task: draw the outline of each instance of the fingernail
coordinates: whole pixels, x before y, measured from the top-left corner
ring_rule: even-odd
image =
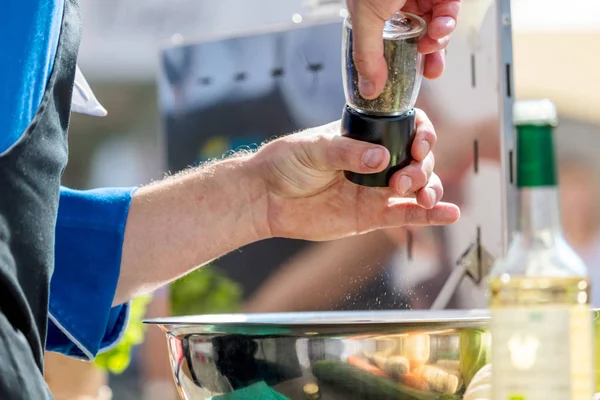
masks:
[[[359,77],[359,90],[362,96],[365,97],[371,97],[374,92],[374,84],[368,79],[361,77]]]
[[[380,166],[383,161],[385,155],[383,150],[378,148],[373,148],[375,149],[370,149],[365,153],[363,157],[363,161],[366,166],[370,168],[376,168]]]
[[[412,179],[405,175],[402,175],[399,181],[399,190],[402,196],[408,193],[412,188]]]
[[[425,141],[427,140],[422,140],[420,144],[419,145],[419,151],[422,157],[425,158],[429,152],[430,151],[430,147],[429,142]]]
[[[433,189],[428,189],[429,194],[431,199],[432,204],[435,205],[437,201],[437,194],[435,190]]]

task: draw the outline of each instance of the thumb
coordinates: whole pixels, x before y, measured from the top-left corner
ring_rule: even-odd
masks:
[[[386,61],[384,57],[383,32],[386,20],[392,17],[395,10],[384,7],[376,1],[360,0],[348,1],[348,7],[351,18],[352,32],[352,55],[359,77],[359,89],[362,97],[366,99],[373,99],[380,95],[386,83],[388,74]]]
[[[305,149],[308,160],[310,160],[313,168],[322,171],[338,171],[343,170],[366,174],[379,172],[385,169],[389,163],[390,157],[389,151],[385,147],[337,135],[320,135],[314,140],[307,142]]]

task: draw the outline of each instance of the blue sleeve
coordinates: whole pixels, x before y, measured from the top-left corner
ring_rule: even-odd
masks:
[[[124,227],[133,189],[105,189],[86,192],[62,189],[56,233],[56,256],[55,271],[51,283],[50,309],[47,342],[47,349],[73,356],[91,359],[100,351],[108,348],[117,341],[127,323],[129,306],[111,307],[119,273]],[[17,143],[37,112],[53,67],[59,38],[64,7],[64,0],[9,0],[2,2],[1,8],[3,17],[0,26],[0,37],[2,41],[2,59],[0,67],[0,156]]]
[[[2,20],[0,24],[0,37],[2,41],[0,71],[0,155],[12,147],[20,138],[36,113],[44,93],[52,69],[58,43],[65,0],[9,0],[1,2]]]
[[[92,360],[99,352],[107,350],[118,342],[127,325],[129,313],[129,304],[112,307],[113,300],[119,276],[125,226],[132,196],[136,188],[112,188],[78,191],[62,187],[56,229],[56,252],[55,269],[51,280],[47,350],[58,352],[74,357]]]

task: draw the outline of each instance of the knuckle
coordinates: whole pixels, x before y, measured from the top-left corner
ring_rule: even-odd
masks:
[[[359,72],[363,75],[371,77],[377,73],[377,60],[382,56],[377,51],[369,50],[355,50],[353,53],[353,60],[356,67]]]
[[[327,164],[326,168],[327,167],[341,168],[341,167],[349,165],[353,160],[354,156],[350,150],[347,147],[342,145],[338,142],[334,140],[329,140],[325,138],[321,138],[322,143],[319,145],[324,146],[325,150],[325,160]]]
[[[427,140],[431,141],[435,141],[437,139],[437,135],[435,131],[435,129],[432,123],[428,122],[424,127],[424,134]]]
[[[419,126],[418,131],[419,136],[424,139],[427,139],[435,135],[433,127],[429,120],[423,120]]]
[[[428,150],[430,150],[428,154],[431,154],[431,151],[437,142],[437,135],[432,125],[430,124],[424,124],[419,130],[419,136],[418,138],[419,142],[424,140],[425,141],[429,143],[430,149]]]
[[[406,214],[405,223],[408,224],[416,224],[422,222],[424,213],[427,210],[425,210],[420,207],[416,207],[410,206],[411,207],[407,207]]]
[[[435,157],[432,151],[427,156],[424,162],[425,164],[425,168],[428,172],[428,176],[432,174],[435,167]]]
[[[427,171],[427,169],[424,163],[415,163],[408,167],[407,166],[406,174],[411,178],[414,190],[417,190],[425,186],[428,182],[430,174]]]
[[[324,169],[331,165],[335,165],[336,159],[338,156],[335,146],[332,146],[331,140],[328,140],[324,135],[319,135],[315,137],[313,144],[315,147],[319,149],[318,153],[323,155],[319,159],[318,167],[321,169]]]
[[[415,185],[417,189],[421,188],[428,184],[429,179],[429,175],[428,172],[424,169],[420,169],[415,175],[414,187]]]
[[[444,193],[444,188],[442,183],[439,177],[434,173],[431,178],[430,181],[431,181],[431,185],[436,192],[438,196],[438,200],[442,198]]]

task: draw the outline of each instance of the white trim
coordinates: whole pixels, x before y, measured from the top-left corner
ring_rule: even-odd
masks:
[[[107,116],[107,111],[100,103],[95,96],[92,90],[77,64],[74,82],[71,103],[71,111],[75,113],[86,114],[91,116],[102,117]]]
[[[99,348],[98,354],[108,351],[112,349],[117,346],[122,339],[125,333],[129,323],[131,314],[132,303],[131,301],[125,304],[127,305],[126,309],[125,322],[117,337],[107,346]]]
[[[89,351],[61,324],[58,321],[52,314],[53,313],[49,312],[48,317],[56,326],[72,343],[76,345],[79,350],[82,351],[87,358],[90,362],[95,359]],[[99,349],[98,354],[108,351],[116,347],[123,337],[130,321],[132,301],[126,303],[126,313],[124,317],[125,321],[118,335],[108,346],[102,347]],[[74,358],[79,358],[72,355],[70,356]]]
[[[84,353],[84,355],[88,357],[88,361],[92,361],[95,359],[94,358],[90,352],[76,339],[74,337],[70,332],[64,328],[52,314],[50,311],[48,315],[49,318],[66,337],[74,344]]]

